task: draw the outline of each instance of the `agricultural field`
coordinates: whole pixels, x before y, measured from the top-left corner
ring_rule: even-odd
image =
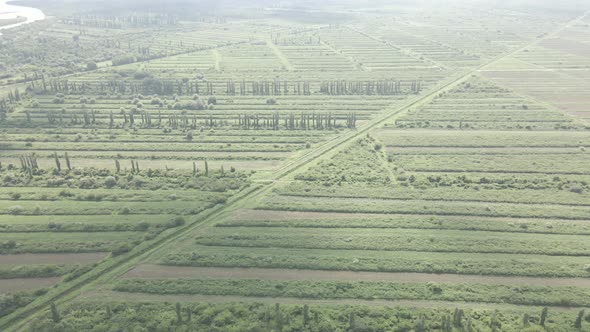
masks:
[[[448,7],[432,4],[369,4],[362,8],[350,1],[295,6],[262,1],[223,8],[210,1],[163,6],[153,1],[114,4],[25,1],[49,14],[45,19],[8,30],[0,36],[0,278],[0,331],[415,331],[590,331],[590,114],[588,93],[590,33],[587,4],[573,0],[561,5],[452,3]]]
[[[587,87],[590,76],[590,50],[586,36],[590,35],[590,31],[588,27],[589,19],[585,17],[578,21],[563,28],[537,44],[523,49],[506,59],[482,70],[484,76],[513,90],[536,98],[540,101],[551,105],[565,113],[578,118],[587,124],[590,119],[590,114],[587,108]]]

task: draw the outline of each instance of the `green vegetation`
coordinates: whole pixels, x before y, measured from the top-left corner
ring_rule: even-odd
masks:
[[[260,267],[302,269],[370,271],[440,273],[488,275],[566,277],[589,277],[588,259],[584,257],[576,257],[506,254],[425,252],[358,250],[326,250],[287,248],[283,249],[263,248],[223,247],[197,247],[176,253],[166,255],[160,262],[168,265],[242,267]]]
[[[490,330],[492,326],[503,331],[522,331],[524,327],[529,331],[541,331],[540,320],[541,310],[501,310],[428,309],[393,307],[380,307],[313,305],[225,304],[195,304],[191,303],[163,304],[145,303],[141,304],[110,302],[101,304],[91,303],[81,303],[65,308],[58,308],[62,317],[61,321],[55,322],[49,314],[41,320],[32,324],[29,330],[64,331],[74,330],[81,331],[106,331],[113,328],[127,330],[142,328],[153,329],[164,329],[168,331],[202,330],[225,331],[265,331],[275,329],[285,331],[397,331],[426,331],[447,326],[448,331],[458,328],[477,330]],[[574,327],[575,313],[552,311],[547,313],[548,318],[544,325],[553,331],[569,331]],[[588,324],[584,320],[583,329]],[[180,312],[176,309],[180,306]]]
[[[467,284],[454,285],[431,282],[425,283],[401,283],[361,281],[355,282],[331,281],[298,281],[252,280],[248,279],[228,280],[188,279],[158,280],[127,279],[121,281],[114,286],[115,291],[148,293],[155,294],[192,294],[215,295],[233,295],[263,297],[288,297],[326,299],[346,298],[365,299],[408,300],[430,300],[483,302],[537,305],[588,306],[588,290],[572,287],[554,287],[495,285]]]
[[[0,331],[307,331],[312,332],[359,331],[587,331],[588,283],[590,275],[590,200],[588,83],[590,68],[588,5],[578,1],[498,3],[391,3],[340,1],[290,3],[273,1],[132,1],[116,2],[27,0],[21,3],[43,10],[46,18],[1,32],[0,45]],[[20,18],[1,21],[0,25],[23,22]]]

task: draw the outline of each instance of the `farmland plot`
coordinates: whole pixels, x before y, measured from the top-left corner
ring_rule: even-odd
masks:
[[[582,114],[586,29],[573,11],[533,12],[469,5],[435,9],[389,5],[380,10],[338,11],[324,24],[313,19],[328,12],[308,12],[279,7],[193,21],[164,15],[97,17],[75,16],[37,28],[54,45],[79,41],[84,48],[111,34],[109,45],[123,45],[124,54],[97,55],[97,68],[72,69],[69,76],[27,76],[28,90],[9,89],[0,126],[0,292],[6,293],[0,325],[25,331],[100,330],[145,328],[154,330],[283,331],[497,330],[502,331],[587,329],[590,288],[590,175],[588,171],[590,136]],[[564,108],[555,97],[577,105],[576,110]],[[284,20],[288,13],[299,19]]]

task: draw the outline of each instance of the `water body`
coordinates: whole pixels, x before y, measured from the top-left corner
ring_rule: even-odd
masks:
[[[45,19],[46,17],[44,13],[40,10],[36,8],[20,6],[9,4],[10,0],[0,0],[0,19],[13,19],[18,17],[22,17],[27,20],[13,24],[2,26],[0,26],[0,30],[3,30],[17,27],[21,25],[26,24]]]

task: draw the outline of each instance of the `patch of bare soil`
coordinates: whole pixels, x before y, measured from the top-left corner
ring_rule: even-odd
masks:
[[[26,278],[8,279],[4,279],[0,280],[0,294],[11,294],[22,291],[34,290],[49,287],[59,282],[62,279],[59,277],[53,277],[51,278]]]

